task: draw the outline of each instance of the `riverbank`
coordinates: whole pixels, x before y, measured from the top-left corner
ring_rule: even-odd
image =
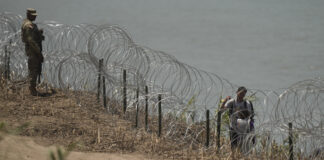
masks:
[[[115,111],[113,115],[109,112],[98,102],[95,94],[87,92],[78,92],[67,90],[60,90],[47,88],[42,83],[37,89],[48,94],[44,97],[40,97],[30,96],[28,90],[28,84],[24,82],[10,82],[6,86],[2,85],[0,95],[0,121],[2,125],[1,129],[4,135],[9,135],[9,140],[5,140],[7,136],[2,136],[3,141],[2,150],[0,157],[6,157],[18,149],[8,147],[11,142],[13,146],[21,146],[18,142],[21,138],[29,144],[35,145],[37,149],[31,149],[37,153],[21,152],[21,157],[29,157],[26,155],[47,155],[49,158],[49,153],[53,146],[61,146],[66,149],[71,149],[71,153],[68,157],[72,156],[74,152],[81,152],[87,155],[98,153],[125,155],[137,155],[149,159],[226,159],[244,157],[239,154],[232,155],[228,140],[224,137],[221,138],[221,150],[217,153],[217,147],[214,142],[215,136],[214,131],[210,136],[212,140],[209,147],[205,147],[205,135],[204,124],[199,124],[191,125],[189,128],[179,120],[174,122],[176,135],[158,137],[157,132],[157,127],[154,128],[153,124],[157,123],[157,118],[153,116],[149,117],[150,123],[150,130],[146,131],[143,126],[135,128],[132,116],[134,112],[130,110],[125,114],[122,113],[122,108],[118,102],[108,104],[115,104],[109,107]],[[248,158],[265,158],[266,154],[261,153],[257,154],[252,153]],[[188,138],[183,138],[185,134],[200,135],[194,141],[186,136]],[[163,129],[161,134],[165,135],[168,131]],[[163,121],[169,120],[166,116]],[[17,141],[16,145],[12,141]],[[11,137],[15,135],[19,137]],[[80,156],[84,158],[88,156]]]

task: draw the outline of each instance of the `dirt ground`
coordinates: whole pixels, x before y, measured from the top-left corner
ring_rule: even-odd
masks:
[[[98,103],[95,95],[90,93],[83,92],[81,93],[57,90],[54,92],[47,90],[48,95],[44,97],[29,96],[28,87],[26,84],[16,84],[11,87],[1,88],[0,99],[0,122],[2,126],[1,132],[9,136],[4,136],[0,142],[0,159],[24,159],[44,159],[44,157],[49,157],[49,152],[54,146],[59,145],[63,148],[71,148],[72,151],[69,155],[69,159],[156,159],[157,155],[150,154],[151,152],[144,148],[150,143],[147,139],[151,140],[153,135],[148,134],[142,130],[134,129],[133,125],[130,121],[125,120],[119,115],[108,114],[102,105]],[[44,93],[46,89],[38,88]]]
[[[50,158],[50,152],[53,152],[56,157],[57,155],[57,146],[49,146],[45,147],[35,143],[33,139],[29,137],[25,137],[8,135],[0,142],[0,159],[7,160],[45,160]],[[130,159],[134,160],[138,160],[153,159],[148,157],[147,157],[142,154],[134,153],[128,153],[124,154],[120,153],[93,153],[81,152],[77,152],[72,151],[68,155],[66,159],[69,160],[126,160]]]

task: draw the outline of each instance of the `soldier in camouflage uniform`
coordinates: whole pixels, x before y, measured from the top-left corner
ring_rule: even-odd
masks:
[[[37,91],[36,88],[36,84],[37,76],[41,74],[41,66],[43,62],[42,47],[41,43],[44,39],[44,37],[41,30],[38,29],[37,25],[33,22],[36,18],[37,14],[35,9],[29,8],[27,10],[27,17],[23,22],[21,30],[22,36],[22,40],[25,44],[25,50],[26,54],[28,57],[28,64],[29,76],[28,76],[30,83],[30,93],[35,96],[40,95]]]

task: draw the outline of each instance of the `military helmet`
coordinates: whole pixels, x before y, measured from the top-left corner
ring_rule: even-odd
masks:
[[[32,16],[37,16],[36,10],[32,8],[27,8],[27,14],[34,15]]]

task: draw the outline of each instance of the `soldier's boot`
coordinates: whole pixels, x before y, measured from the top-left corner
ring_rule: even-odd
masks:
[[[30,86],[29,88],[30,92],[31,95],[34,96],[38,96],[38,93],[35,87]]]

